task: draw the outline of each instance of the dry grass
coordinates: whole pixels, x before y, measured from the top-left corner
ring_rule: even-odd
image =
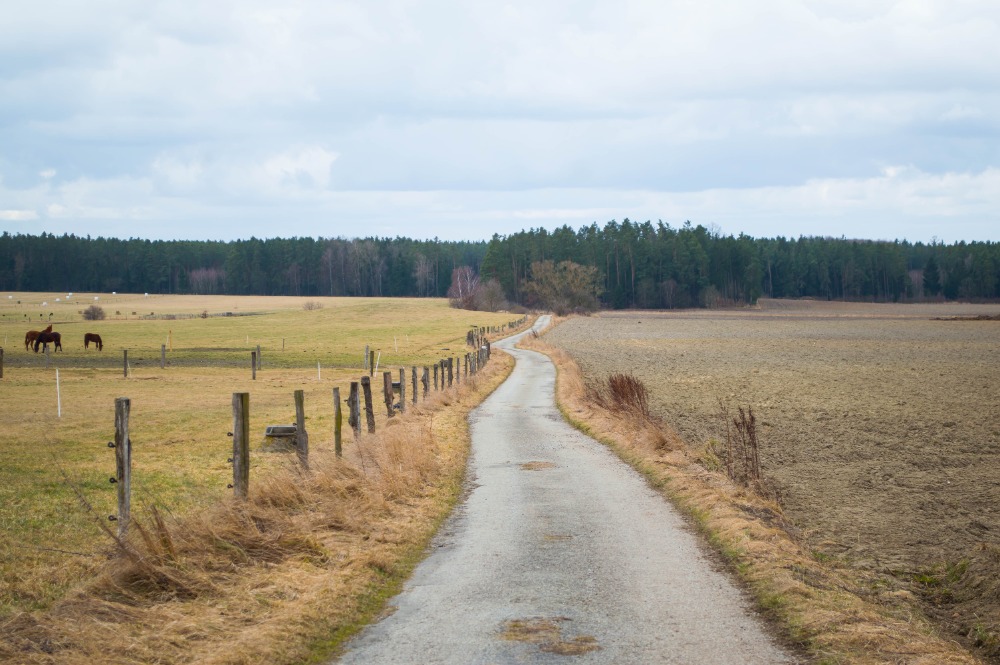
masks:
[[[318,662],[335,652],[341,640],[370,618],[411,569],[435,529],[459,495],[468,448],[467,413],[508,375],[513,361],[506,354],[498,354],[482,373],[446,393],[439,393],[353,445],[346,446],[344,459],[321,453],[312,457],[310,474],[291,467],[277,468],[252,486],[248,502],[225,499],[199,511],[176,516],[153,509],[136,521],[127,541],[108,538],[108,560],[94,576],[42,611],[13,613],[0,623],[0,661],[23,663],[277,663]]]
[[[699,453],[691,450],[671,428],[656,420],[630,417],[618,410],[609,410],[589,399],[585,380],[577,364],[568,354],[539,340],[529,340],[523,345],[548,354],[558,367],[557,400],[565,416],[579,428],[611,446],[623,459],[632,464],[691,517],[749,587],[759,606],[789,640],[801,646],[819,663],[977,663],[977,659],[955,643],[940,637],[931,622],[924,617],[917,600],[906,592],[873,590],[857,572],[830,561],[820,561],[791,533],[780,506],[728,480],[722,468],[712,472],[699,463]]]

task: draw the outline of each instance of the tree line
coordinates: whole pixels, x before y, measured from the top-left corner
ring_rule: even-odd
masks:
[[[538,261],[571,262],[597,269],[600,304],[612,308],[660,308],[703,307],[754,303],[759,297],[786,298],[810,297],[829,300],[912,301],[941,298],[979,300],[1000,299],[1000,242],[926,243],[901,241],[873,241],[823,237],[775,238],[724,235],[687,223],[677,229],[662,222],[635,223],[627,219],[573,229],[566,226],[551,231],[534,229],[505,236],[496,235],[489,241],[480,271],[483,278],[498,280],[512,301],[524,302],[531,283],[531,266]]]
[[[414,240],[407,238],[286,238],[221,241],[159,241],[66,235],[0,235],[0,291],[132,292],[253,295],[444,297],[449,294],[455,269],[466,267],[484,284],[496,282],[509,302],[530,305],[538,301],[542,280],[533,280],[533,269],[551,282],[552,274],[573,275],[570,263],[592,269],[596,301],[606,308],[658,308],[707,307],[755,302],[758,297],[808,297],[843,300],[904,301],[941,298],[983,300],[1000,298],[1000,242],[919,243],[812,237],[774,238],[724,235],[690,222],[676,228],[662,222],[633,222],[627,219],[578,228],[532,229],[483,241]]]

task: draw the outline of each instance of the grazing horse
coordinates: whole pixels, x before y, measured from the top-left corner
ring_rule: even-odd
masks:
[[[99,352],[103,349],[103,344],[102,339],[100,335],[95,333],[85,333],[84,339],[85,349],[89,349],[89,344],[93,342]]]
[[[43,331],[39,331],[31,330],[26,333],[25,340],[25,346],[26,352],[33,345],[38,336],[41,332],[52,333],[52,326],[51,324]]]
[[[61,339],[61,334],[57,332],[43,332],[40,332],[34,343],[34,350],[37,354],[39,350],[39,345],[46,349],[49,342],[53,343],[55,350],[60,351],[62,350]]]

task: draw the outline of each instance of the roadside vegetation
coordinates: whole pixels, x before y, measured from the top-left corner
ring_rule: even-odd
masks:
[[[16,663],[173,663],[318,662],[336,651],[341,641],[373,617],[419,558],[431,534],[459,496],[468,444],[466,413],[509,373],[511,360],[497,353],[483,372],[447,392],[435,392],[392,420],[377,410],[377,435],[364,434],[356,443],[344,422],[344,458],[334,456],[332,390],[360,377],[365,343],[381,351],[380,371],[427,364],[463,353],[469,324],[501,325],[510,315],[476,315],[450,309],[445,301],[322,299],[326,307],[305,309],[302,299],[184,299],[102,295],[108,319],[84,324],[75,308],[53,318],[55,329],[96,325],[106,340],[103,353],[67,346],[46,371],[42,354],[8,349],[0,406],[5,418],[5,460],[0,475],[0,661]],[[114,456],[105,444],[113,435],[115,396],[132,398],[133,524],[128,540],[118,541],[106,516],[115,513]],[[231,393],[250,392],[252,441],[250,499],[244,504],[231,497]],[[305,390],[311,473],[300,472],[293,453],[264,447],[262,433],[266,424],[294,422],[292,391]],[[112,317],[133,297],[172,318]],[[260,340],[265,361],[255,380],[250,377],[249,352]],[[124,336],[138,362],[124,379],[120,353]],[[174,347],[165,370],[159,368],[160,346],[171,333]],[[56,413],[55,369],[60,370],[61,418]],[[255,316],[200,316],[221,311],[254,311]],[[9,339],[24,335],[21,324],[2,327]],[[230,357],[244,366],[228,367]]]

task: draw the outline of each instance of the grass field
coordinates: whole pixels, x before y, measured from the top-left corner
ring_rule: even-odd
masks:
[[[554,329],[546,339],[570,352],[591,382],[614,372],[633,373],[649,387],[652,412],[679,432],[693,456],[711,461],[726,436],[718,405],[753,407],[761,427],[763,476],[780,492],[784,515],[792,520],[794,533],[819,557],[856,570],[874,592],[913,593],[927,600],[925,609],[986,655],[1000,656],[1000,604],[996,599],[1000,560],[1000,324],[995,320],[934,320],[940,318],[997,315],[997,305],[885,305],[765,300],[757,310],[606,313],[597,317],[571,319]]]
[[[134,505],[156,504],[181,517],[213,504],[229,494],[233,392],[250,392],[252,461],[251,481],[292,462],[289,455],[261,450],[265,425],[294,422],[293,390],[304,389],[311,456],[332,455],[333,423],[332,388],[338,385],[346,398],[349,382],[361,376],[365,344],[380,353],[380,371],[431,364],[441,358],[466,354],[465,334],[471,325],[501,325],[518,316],[454,310],[443,300],[152,296],[75,293],[72,303],[54,300],[67,294],[0,294],[0,340],[4,340],[4,377],[0,382],[3,458],[0,468],[0,618],[20,610],[44,608],[103,561],[108,544],[95,522],[115,513],[114,454],[106,445],[114,436],[114,398],[130,397]],[[22,342],[27,328],[39,329],[50,323],[63,335],[64,352],[52,354],[46,370],[44,354],[25,351]],[[109,317],[102,321],[83,321],[79,311],[98,301]],[[98,332],[105,341],[104,351],[83,350],[83,332]],[[251,381],[250,350],[261,346],[263,369]],[[381,429],[386,410],[378,408],[381,380],[373,381]],[[131,373],[123,378],[122,349],[128,349]],[[165,370],[160,368],[160,345],[170,343]],[[305,310],[307,300],[322,308]]]

